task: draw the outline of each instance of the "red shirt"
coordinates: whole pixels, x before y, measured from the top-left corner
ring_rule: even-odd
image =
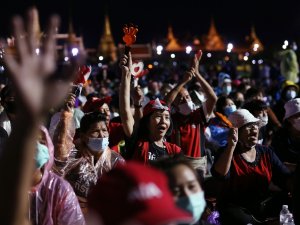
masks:
[[[204,113],[203,108],[201,107],[190,114],[186,116],[179,113],[175,113],[172,117],[173,125],[174,123],[174,128],[171,137],[171,142],[176,144],[181,147],[182,151],[186,156],[193,157],[201,157],[205,155],[205,146],[204,148],[205,138],[204,133],[206,126],[206,119]]]
[[[123,128],[121,123],[114,122],[110,122],[109,125],[109,145],[110,147],[118,145],[120,141],[124,140],[125,137],[124,134]]]

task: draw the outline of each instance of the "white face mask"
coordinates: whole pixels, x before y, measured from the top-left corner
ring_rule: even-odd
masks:
[[[182,197],[177,200],[176,204],[182,209],[192,214],[193,218],[193,224],[199,221],[203,213],[206,206],[206,202],[204,196],[204,192],[202,191],[200,192],[198,192],[187,197]]]
[[[183,114],[184,115],[188,115],[194,110],[195,106],[193,102],[191,101],[178,105],[179,109],[179,113]]]
[[[287,90],[286,95],[286,99],[289,100],[294,99],[297,95],[296,91],[294,90]]]
[[[261,120],[261,127],[263,127],[267,125],[268,121],[268,116],[267,115],[265,116],[257,118]]]
[[[227,85],[223,87],[223,93],[227,95],[231,93],[232,89],[232,87],[231,86],[227,86]]]
[[[106,150],[109,144],[109,140],[108,137],[104,137],[106,138],[89,138],[88,141],[87,145],[89,149],[95,152],[100,152]]]

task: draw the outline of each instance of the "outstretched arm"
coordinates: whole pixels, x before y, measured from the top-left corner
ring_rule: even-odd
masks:
[[[44,120],[46,114],[51,107],[56,107],[64,99],[69,87],[70,79],[60,83],[59,92],[53,90],[54,81],[50,86],[48,77],[56,70],[56,63],[55,59],[56,51],[55,34],[59,21],[57,17],[52,17],[50,23],[46,38],[41,44],[42,48],[38,56],[35,51],[39,47],[36,33],[34,33],[34,26],[33,19],[36,8],[29,11],[29,21],[25,30],[22,19],[19,17],[14,18],[14,36],[16,39],[16,48],[18,56],[18,61],[8,51],[4,58],[16,91],[16,96],[18,107],[23,110],[17,116],[17,120],[14,124],[12,132],[0,157],[0,180],[6,185],[1,185],[0,190],[0,219],[1,223],[9,225],[19,225],[28,224],[27,215],[28,191],[30,187],[32,172],[34,168],[34,156],[36,148],[36,141],[40,126]],[[69,74],[74,74],[75,69],[72,67]]]
[[[206,105],[207,115],[211,115],[214,109],[215,105],[217,101],[217,97],[213,89],[210,85],[203,77],[200,73],[199,70],[199,63],[201,59],[202,55],[202,51],[201,50],[197,53],[199,54],[195,54],[193,62],[193,67],[195,71],[195,76],[198,81],[200,84],[206,96],[207,100],[205,104]]]
[[[176,98],[181,89],[195,76],[195,72],[194,68],[191,68],[190,70],[186,72],[181,82],[176,85],[176,87],[175,87],[165,96],[164,100],[166,103],[166,104],[170,106]]]
[[[124,132],[127,137],[131,137],[132,133],[133,133],[134,121],[133,114],[132,116],[130,105],[130,88],[131,74],[130,70],[132,62],[131,55],[130,51],[128,55],[128,56],[124,54],[121,59],[120,62],[120,67],[122,71],[122,75],[119,94],[119,102],[120,114],[123,126]]]

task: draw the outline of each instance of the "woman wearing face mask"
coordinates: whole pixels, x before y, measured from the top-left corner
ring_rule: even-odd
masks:
[[[42,127],[41,130],[40,140],[37,142],[35,158],[35,170],[32,177],[32,185],[29,194],[29,210],[28,214],[31,224],[36,225],[54,225],[73,224],[84,225],[85,223],[84,217],[82,213],[76,196],[70,184],[62,178],[53,173],[50,169],[51,169],[53,162],[53,145],[46,128]]]
[[[228,116],[235,111],[236,111],[236,106],[231,98],[223,96],[222,96],[218,98],[216,105],[215,117],[210,120],[209,125],[208,127],[210,131],[210,135],[208,138],[209,147],[216,152],[219,148],[226,146],[227,142],[227,139],[229,128],[231,125],[230,121],[228,121]]]
[[[203,225],[210,224],[200,219],[204,211],[206,206],[206,202],[204,192],[198,174],[188,162],[187,160],[181,157],[173,157],[171,158],[165,158],[155,161],[151,165],[163,171],[167,175],[169,182],[169,187],[173,195],[175,201],[178,206],[183,209],[192,214],[193,218],[193,222],[189,224],[198,225]]]
[[[143,108],[143,117],[139,120],[133,117],[130,107],[130,86],[131,74],[130,70],[132,63],[131,58],[131,54],[127,55],[123,55],[120,62],[120,66],[122,70],[122,78],[119,95],[120,110],[120,114],[123,126],[124,132],[126,136],[125,140],[126,142],[126,158],[140,161],[146,164],[163,156],[173,155],[181,153],[181,149],[177,145],[169,143],[164,138],[172,132],[172,124],[170,114],[170,109],[164,101],[158,99],[152,100]]]
[[[102,174],[107,172],[120,163],[124,163],[124,160],[121,155],[113,151],[109,147],[109,133],[106,121],[106,114],[98,112],[87,113],[81,120],[80,125],[80,143],[77,147],[77,149],[73,149],[65,155],[60,154],[60,157],[56,156],[56,171],[64,177],[72,186],[79,200],[79,202],[84,213],[86,212],[87,195],[91,187],[96,184],[97,180],[101,177]]]
[[[283,202],[278,200],[273,202],[273,198],[270,198],[271,194],[269,187],[271,181],[284,190],[289,190],[290,172],[286,166],[281,162],[271,148],[266,146],[258,145],[259,119],[255,118],[247,109],[239,109],[230,115],[229,119],[233,125],[229,133],[227,147],[217,156],[212,169],[212,175],[224,181],[223,189],[218,199],[218,207],[221,217],[221,223],[225,225],[234,224],[238,225],[250,223],[257,224],[259,220],[263,221],[270,216],[277,216]],[[283,191],[284,196],[287,196],[287,192]]]
[[[243,107],[243,108],[248,110],[253,116],[259,119],[260,119],[259,135],[258,140],[258,144],[269,145],[270,145],[271,141],[271,138],[272,130],[267,126],[268,122],[268,107],[265,103],[264,101],[258,100],[253,100],[251,101],[246,103]]]
[[[274,136],[272,140],[272,145],[278,156],[283,162],[285,162],[295,170],[296,164],[300,158],[300,98],[296,98],[289,101],[285,104],[285,111],[284,122],[283,126]]]

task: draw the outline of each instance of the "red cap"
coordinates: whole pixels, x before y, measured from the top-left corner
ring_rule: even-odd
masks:
[[[151,113],[157,110],[166,110],[170,112],[170,109],[163,100],[159,100],[157,97],[155,100],[152,100],[146,104],[143,110],[143,116],[149,115]]]
[[[159,225],[171,222],[190,222],[193,220],[191,215],[177,207],[173,198],[169,190],[167,179],[162,172],[148,166],[135,162],[128,162],[127,164],[118,166],[102,176],[95,187],[91,191],[88,197],[88,201],[90,209],[99,214],[104,223],[108,225],[116,225],[129,220],[135,220],[147,225]]]
[[[83,109],[82,109],[84,113],[92,112],[95,111],[99,110],[99,109],[104,103],[108,104],[110,103],[112,99],[111,97],[107,97],[101,98],[102,99],[95,97],[93,97],[87,101],[83,107]]]

